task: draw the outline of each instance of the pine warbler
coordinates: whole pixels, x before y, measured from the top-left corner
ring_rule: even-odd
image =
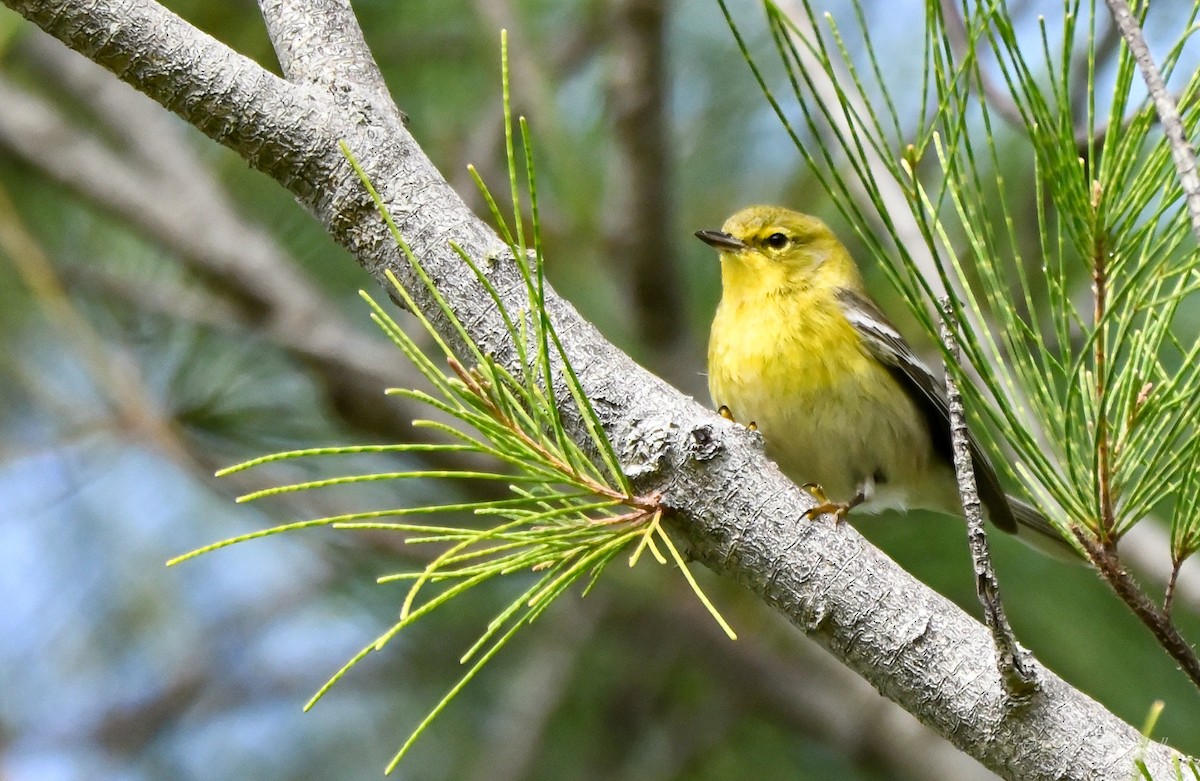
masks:
[[[953,468],[948,410],[943,385],[919,359],[867,295],[859,272],[847,249],[820,219],[779,207],[754,206],[734,214],[720,230],[700,230],[695,235],[720,253],[723,294],[711,328],[708,358],[709,389],[714,402],[745,423],[754,422],[764,438],[768,455],[794,480],[807,484],[819,503],[811,513],[835,512],[840,518],[857,506],[868,512],[891,508],[924,508],[961,516],[961,504]],[[1031,530],[1028,542],[1060,553],[1069,546],[1035,508],[1006,495],[989,460],[972,436],[970,445],[980,497],[991,522],[1008,533]]]

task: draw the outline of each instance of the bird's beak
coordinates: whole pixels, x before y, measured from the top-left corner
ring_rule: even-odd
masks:
[[[738,251],[748,248],[744,242],[729,234],[718,230],[706,230],[698,230],[694,235],[702,241],[720,251]]]

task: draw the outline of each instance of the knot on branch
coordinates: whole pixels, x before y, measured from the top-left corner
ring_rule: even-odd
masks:
[[[689,457],[697,461],[708,461],[720,454],[724,449],[724,445],[711,424],[704,423],[692,428],[686,441],[686,449]]]

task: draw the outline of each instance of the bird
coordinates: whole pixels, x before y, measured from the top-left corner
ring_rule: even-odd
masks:
[[[920,508],[961,516],[962,506],[954,471],[948,402],[943,385],[869,297],[857,265],[845,246],[821,219],[780,206],[751,206],[732,215],[719,230],[699,230],[694,235],[719,252],[723,292],[711,328],[708,350],[708,381],[711,398],[727,417],[749,422],[761,433],[767,453],[791,479],[805,486],[818,502],[806,515],[833,513],[840,522],[852,509],[862,512]],[[1072,548],[1037,508],[1005,493],[996,471],[974,435],[967,435],[981,503],[993,525],[1055,555]]]

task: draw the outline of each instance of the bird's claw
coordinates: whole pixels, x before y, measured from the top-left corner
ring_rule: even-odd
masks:
[[[815,506],[805,511],[802,517],[809,520],[814,520],[821,515],[830,514],[834,516],[836,526],[844,522],[848,513],[854,505],[853,503],[831,501],[827,496],[822,486],[815,483],[807,483],[801,487],[818,502]]]
[[[732,422],[737,423],[737,421],[729,407],[723,404],[718,408],[718,414],[722,417]],[[752,421],[747,425],[745,427],[750,431],[757,431],[757,426],[756,422]]]

